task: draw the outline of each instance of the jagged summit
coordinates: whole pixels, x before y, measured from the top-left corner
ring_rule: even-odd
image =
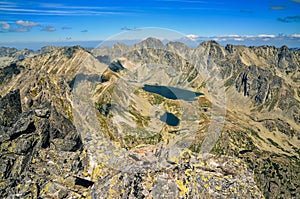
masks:
[[[124,49],[129,47],[127,45],[123,43],[118,42],[116,43],[112,46],[112,47],[113,50]]]
[[[51,74],[60,75],[64,75],[67,81],[71,81],[74,77],[83,62],[86,62],[94,59],[94,62],[96,62],[92,55],[83,48],[79,46],[75,46],[71,47],[51,48],[51,50],[43,53],[39,55],[25,59],[17,64],[32,69],[37,70],[44,71]]]
[[[213,40],[209,40],[211,41],[206,41],[201,43],[196,49],[196,50],[200,50],[203,49],[209,56],[210,57],[215,57],[216,59],[220,59],[224,58],[226,54],[225,49],[224,47],[215,41]]]
[[[153,48],[164,49],[165,47],[161,40],[156,38],[150,37],[146,39],[139,43],[134,46],[137,48]]]
[[[210,41],[205,41],[201,43],[200,42],[200,47],[201,45],[204,46],[208,46],[206,45],[213,46],[215,45],[220,46],[220,45],[217,41],[213,40],[208,40]]]
[[[177,49],[182,48],[190,48],[188,46],[181,42],[177,41],[171,41],[167,43],[166,46],[170,46],[171,47],[172,46],[174,48],[179,48]]]

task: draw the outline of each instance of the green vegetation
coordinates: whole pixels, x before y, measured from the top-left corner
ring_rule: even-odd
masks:
[[[147,137],[139,137],[131,135],[128,135],[123,138],[125,145],[130,149],[142,144],[146,144],[155,145],[160,142],[162,141],[162,135],[160,134],[156,134],[154,135],[150,135]]]
[[[151,105],[157,105],[162,104],[165,100],[165,98],[157,94],[149,94],[149,101]]]
[[[203,97],[199,97],[198,100],[199,107],[203,107],[207,108],[212,107],[212,104],[207,98]]]
[[[270,138],[267,138],[268,141],[273,145],[278,148],[280,148],[279,144],[274,141]]]
[[[187,81],[190,82],[194,80],[197,76],[197,72],[195,69],[189,76]]]
[[[270,103],[268,111],[270,111],[274,109],[278,101],[278,92],[275,92],[275,95],[272,99],[271,103]]]
[[[143,127],[148,126],[150,119],[148,116],[142,116],[139,111],[135,110],[132,106],[130,106],[129,113],[133,115],[135,117],[133,118],[136,123],[139,127]]]
[[[199,89],[207,87],[206,86],[206,82],[204,80],[199,87]]]
[[[264,141],[258,134],[257,132],[252,129],[248,129],[251,133],[252,135],[258,138],[263,141]]]
[[[267,138],[267,139],[272,145],[281,150],[288,153],[290,152],[288,151],[283,148],[277,143],[270,138]]]

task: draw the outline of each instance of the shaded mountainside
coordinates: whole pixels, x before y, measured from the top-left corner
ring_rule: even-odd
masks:
[[[128,46],[118,43],[111,47],[101,47],[88,52],[80,47],[45,48],[38,53],[26,52],[29,56],[20,58],[16,55],[24,53],[13,49],[1,49],[1,60],[5,60],[0,68],[0,195],[3,198],[129,198],[300,198],[300,188],[300,54],[299,50],[291,50],[286,47],[277,48],[269,46],[251,47],[228,45],[224,47],[213,41],[205,42],[193,50],[179,42],[171,42],[166,45],[154,38],[149,38],[134,46]],[[226,95],[226,116],[224,126],[219,139],[213,148],[209,157],[204,157],[199,153],[210,124],[214,109],[211,98],[213,95],[207,86],[211,80],[206,78],[203,71],[218,71],[224,82],[224,91]],[[91,100],[99,128],[96,134],[90,126],[90,132],[78,126],[78,110],[74,109],[76,102],[73,92]],[[143,90],[143,85],[170,86],[185,88],[205,95],[195,96],[195,100],[187,102]],[[180,125],[171,126],[163,122],[160,116],[166,113],[171,114],[180,121]],[[75,91],[81,84],[94,89],[91,95],[88,89]],[[166,149],[171,145],[179,147],[178,154]],[[82,125],[90,118],[81,113]],[[109,152],[107,139],[116,151]],[[121,159],[110,162],[110,157],[117,157]]]

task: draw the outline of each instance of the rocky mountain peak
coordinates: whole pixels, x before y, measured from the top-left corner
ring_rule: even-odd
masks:
[[[96,63],[97,61],[91,54],[79,46],[72,47],[65,47],[53,49],[49,52],[49,51],[36,56],[27,58],[17,63],[27,68],[33,69],[39,71],[43,71],[52,74],[58,75],[58,74],[62,75],[66,78],[68,82],[74,78],[76,73],[80,67],[82,63],[87,62]]]
[[[114,53],[114,56],[113,57],[121,56],[122,54],[127,53],[128,53],[129,50],[130,52],[131,47],[130,47],[123,43],[118,42],[112,46],[110,51]],[[112,59],[112,56],[111,57]]]
[[[63,47],[51,46],[45,46],[41,48],[38,52],[41,54],[50,52],[60,48],[61,48]]]
[[[168,50],[172,52],[174,52],[179,55],[186,58],[187,57],[188,57],[190,49],[188,46],[180,42],[171,42],[173,41],[169,42],[166,45],[167,50]]]
[[[118,42],[116,43],[112,46],[113,51],[114,50],[123,49],[125,49],[129,47],[127,45],[123,43]]]
[[[206,53],[211,57],[215,57],[217,59],[221,59],[225,57],[226,53],[226,52],[223,46],[220,45],[220,44],[213,40],[209,40],[211,41],[206,41],[201,43],[197,48],[203,48]]]
[[[281,51],[289,52],[290,51],[288,47],[285,45],[281,47],[280,50]]]
[[[247,47],[242,45],[237,45],[227,44],[225,47],[225,49],[228,53],[233,54],[239,51],[243,51],[243,50],[247,49]]]
[[[172,42],[168,42],[166,45],[166,46],[168,49],[172,49],[172,51],[186,51],[191,48],[188,47],[188,46],[183,43],[179,42],[175,41],[177,42],[170,41]]]
[[[153,37],[150,37],[146,39],[139,43],[134,46],[137,48],[153,48],[164,49],[165,47],[161,40]]]
[[[217,41],[213,40],[208,40],[210,41],[205,41],[200,44],[199,46],[221,46]]]

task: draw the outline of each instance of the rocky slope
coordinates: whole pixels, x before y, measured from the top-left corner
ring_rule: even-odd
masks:
[[[203,43],[193,50],[179,42],[171,42],[166,45],[154,38],[150,38],[134,46],[115,44],[112,48],[104,47],[95,49],[90,53],[80,47],[60,48],[46,48],[37,55],[13,62],[0,68],[0,152],[1,169],[0,194],[2,198],[193,198],[300,198],[300,120],[300,86],[300,54],[299,50],[290,51],[287,47],[277,48],[268,46],[256,47],[235,46],[229,45],[224,47],[213,41]],[[178,99],[158,94],[144,90],[144,85],[169,86],[183,89],[179,91],[173,88]],[[169,125],[163,118],[164,113],[172,114],[180,121],[179,125]],[[204,95],[192,95],[193,100],[179,99],[186,90]]]

